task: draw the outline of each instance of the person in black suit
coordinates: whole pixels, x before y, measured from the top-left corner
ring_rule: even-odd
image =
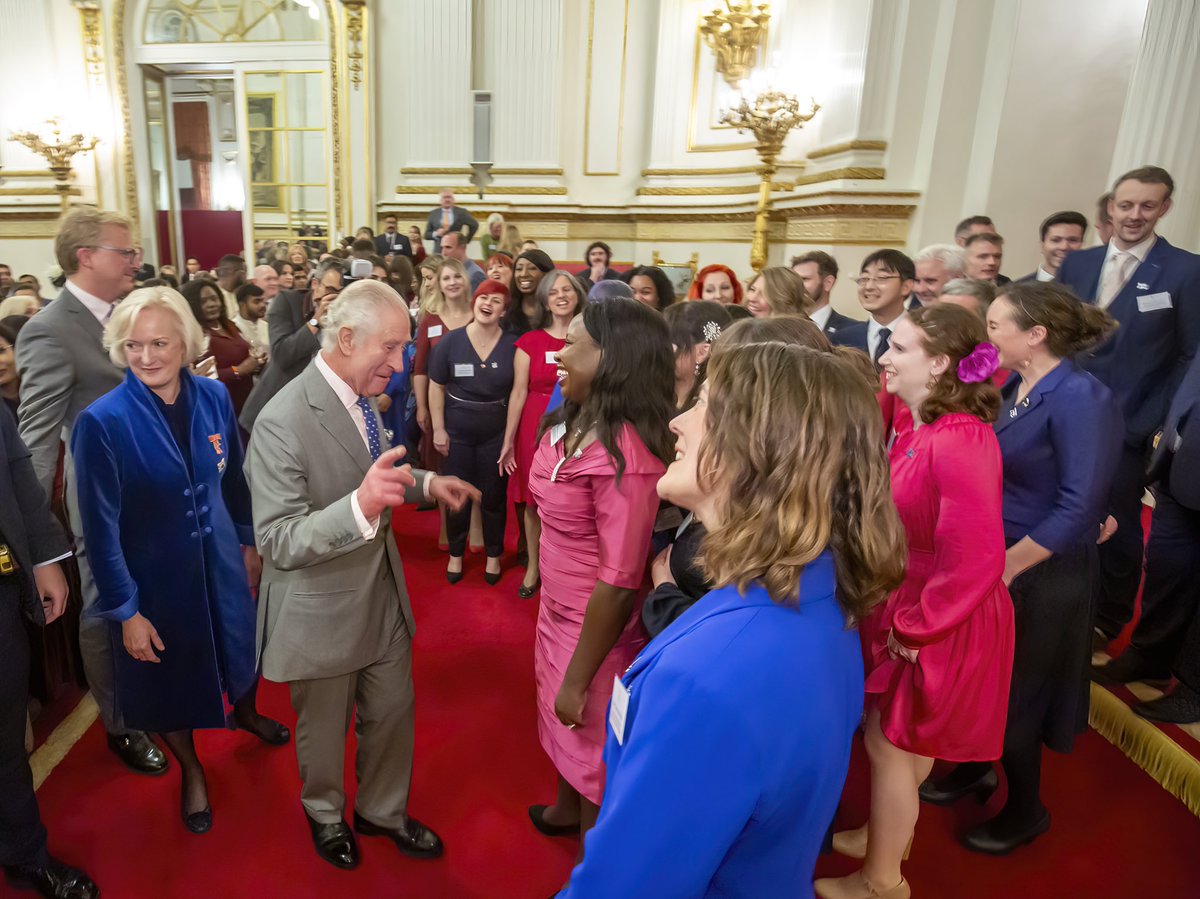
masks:
[[[1067,254],[1082,247],[1088,224],[1086,217],[1081,213],[1073,211],[1061,211],[1053,214],[1045,219],[1040,226],[1040,252],[1043,260],[1038,269],[1016,280],[1019,281],[1053,281],[1060,265]]]
[[[307,292],[281,290],[267,310],[268,331],[271,343],[270,361],[247,398],[239,417],[239,424],[248,433],[252,432],[254,423],[260,411],[275,394],[307,367],[319,349],[321,324],[325,313],[342,289],[345,273],[341,260],[330,258],[321,263],[313,274],[311,289]]]
[[[440,242],[445,233],[453,232],[465,233],[464,244],[470,243],[479,228],[479,222],[465,210],[456,206],[454,192],[447,188],[440,191],[438,207],[431,210],[428,216],[424,235],[425,239],[433,241],[433,253],[440,253]]]
[[[998,287],[1010,283],[1011,279],[999,273],[1003,257],[1003,237],[994,233],[976,233],[967,238],[965,245],[965,277],[987,281]]]
[[[795,257],[791,261],[791,268],[801,279],[813,305],[808,313],[811,320],[830,338],[840,329],[860,322],[834,310],[830,304],[831,294],[839,273],[838,263],[830,254],[820,251],[812,251]]]
[[[87,875],[49,856],[46,831],[40,817],[24,743],[28,697],[29,645],[21,614],[42,626],[63,615],[69,589],[59,561],[72,555],[65,533],[51,514],[48,500],[35,475],[30,452],[21,441],[11,416],[0,413],[0,575],[0,861],[11,884],[39,891],[44,896],[65,899],[91,899],[100,893]]]
[[[408,237],[398,232],[398,220],[395,214],[387,214],[384,219],[385,229],[382,233],[374,238],[375,251],[380,257],[386,258],[397,255],[413,257],[413,250]]]

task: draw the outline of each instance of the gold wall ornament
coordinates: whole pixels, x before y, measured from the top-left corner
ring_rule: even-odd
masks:
[[[346,15],[345,26],[349,78],[355,90],[360,90],[362,82],[364,53],[363,52],[363,29],[366,0],[342,0]]]
[[[72,0],[72,4],[77,8],[80,14],[83,37],[85,67],[88,80],[95,87],[103,86],[104,74],[101,25],[101,13],[99,0]]]
[[[813,118],[821,107],[811,99],[811,109],[806,113],[801,113],[798,98],[780,91],[768,89],[762,92],[751,101],[742,95],[736,105],[724,111],[721,121],[734,127],[740,132],[748,130],[753,133],[761,163],[759,170],[761,180],[750,262],[756,272],[761,271],[767,260],[767,246],[773,177],[777,169],[777,160],[788,134]]]
[[[55,179],[55,190],[59,195],[63,212],[68,208],[71,194],[77,194],[78,190],[71,187],[70,181],[73,176],[71,160],[78,154],[92,151],[100,140],[96,137],[77,133],[64,136],[61,120],[55,117],[44,121],[42,129],[13,133],[9,139],[20,143],[47,160],[51,172]]]
[[[756,10],[751,0],[725,0],[725,10],[718,8],[701,19],[699,33],[713,50],[716,57],[716,71],[734,88],[747,77],[757,63],[759,46],[763,45],[770,17],[766,3],[760,4]]]

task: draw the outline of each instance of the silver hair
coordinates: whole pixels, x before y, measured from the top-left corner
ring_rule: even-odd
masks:
[[[322,329],[322,349],[329,350],[336,346],[341,329],[346,328],[353,332],[355,344],[364,335],[373,333],[379,329],[380,313],[390,308],[402,313],[407,318],[409,313],[406,303],[396,291],[384,282],[372,280],[361,280],[353,283],[343,290],[327,311]]]
[[[981,280],[965,278],[959,278],[946,282],[941,291],[941,295],[962,296],[971,296],[980,301],[982,307],[985,311],[995,297],[996,291],[992,284]]]
[[[919,251],[913,258],[914,265],[921,262],[932,261],[940,261],[949,273],[965,274],[966,256],[964,248],[951,244],[935,244],[926,247]]]
[[[253,270],[251,279],[256,280],[260,277],[266,276],[270,274],[277,274],[273,266],[268,264],[263,264],[261,265],[257,265]]]
[[[319,263],[316,267],[312,275],[312,282],[317,284],[321,283],[321,280],[325,274],[332,270],[337,270],[344,278],[346,273],[345,267],[340,259],[335,257],[331,257]]]

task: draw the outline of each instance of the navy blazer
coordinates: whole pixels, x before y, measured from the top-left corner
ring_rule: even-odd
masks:
[[[375,237],[374,242],[376,253],[385,258],[390,255],[400,255],[412,257],[413,253],[410,241],[407,236],[398,232],[390,236],[394,237],[394,249],[389,246],[389,236],[386,232]]]
[[[1010,544],[1026,536],[1052,552],[1063,553],[1083,543],[1094,542],[1103,518],[1122,443],[1123,423],[1120,408],[1112,392],[1093,376],[1078,369],[1072,361],[1065,359],[1037,383],[1021,403],[1015,401],[1022,379],[1014,372],[1002,389],[1002,405],[995,427],[1003,462],[1003,518],[1006,542]]]
[[[1078,358],[1078,364],[1108,386],[1119,401],[1125,420],[1125,440],[1130,446],[1141,447],[1164,422],[1169,404],[1200,344],[1200,256],[1177,249],[1160,236],[1107,310],[1121,325],[1104,344]],[[1107,247],[1102,246],[1068,253],[1057,274],[1057,280],[1072,289],[1081,300],[1095,304]],[[1143,312],[1138,301],[1167,294],[1167,301],[1154,300]]]
[[[1200,511],[1200,354],[1196,354],[1170,406],[1162,437],[1151,458],[1149,469],[1155,470],[1166,453],[1173,452],[1169,474],[1166,479],[1166,485],[1171,494],[1181,505]]]
[[[848,327],[862,323],[831,308],[830,313],[823,330],[826,335],[832,342],[836,333]]]
[[[851,743],[863,706],[863,667],[860,641],[836,599],[832,556],[827,551],[804,568],[798,605],[775,604],[761,585],[752,583],[743,597],[733,585],[706,594],[645,648],[621,680],[630,693],[622,743],[609,725],[605,754],[607,782],[599,819],[587,839],[587,852],[561,896],[578,899],[643,896],[678,897],[742,896],[768,899],[812,896],[811,879],[820,844],[836,810],[848,767]]]
[[[832,333],[828,333],[829,338],[834,345],[846,346],[868,352],[868,322],[853,321],[849,324]]]

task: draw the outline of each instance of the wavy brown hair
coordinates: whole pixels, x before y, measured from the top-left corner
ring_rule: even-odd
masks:
[[[768,318],[751,318],[736,322],[724,332],[713,346],[712,357],[735,347],[758,343],[779,342],[797,346],[805,346],[822,352],[833,353],[847,362],[862,375],[874,391],[879,391],[879,377],[874,365],[865,352],[847,346],[833,346],[823,331],[807,315],[781,315]]]
[[[839,601],[850,620],[859,620],[903,581],[906,553],[904,533],[893,499],[878,405],[868,383],[849,362],[830,352],[772,342],[726,348],[712,359],[708,380],[707,431],[699,452],[700,486],[717,494],[718,521],[709,523],[699,558],[706,576],[717,586],[734,584],[743,592],[752,581],[761,582],[775,602],[797,602],[803,568],[828,548],[833,554]]]
[[[802,279],[791,269],[782,266],[764,268],[759,275],[763,280],[762,288],[773,315],[808,313],[814,303],[805,290]]]
[[[1012,307],[1012,320],[1023,331],[1029,331],[1040,324],[1046,331],[1045,343],[1048,350],[1058,358],[1075,355],[1098,345],[1119,327],[1119,323],[1105,311],[1092,304],[1080,303],[1069,289],[1057,283],[1029,281],[1006,284],[997,290],[997,298],[1004,297]]]
[[[922,334],[925,354],[932,357],[944,355],[950,360],[947,369],[933,380],[929,394],[921,406],[920,415],[923,422],[929,424],[946,414],[963,413],[975,416],[985,423],[993,422],[998,414],[1001,401],[999,392],[990,379],[973,383],[960,381],[957,373],[958,363],[980,344],[987,342],[986,325],[978,315],[956,305],[938,303],[931,306],[908,311],[908,318]]]

